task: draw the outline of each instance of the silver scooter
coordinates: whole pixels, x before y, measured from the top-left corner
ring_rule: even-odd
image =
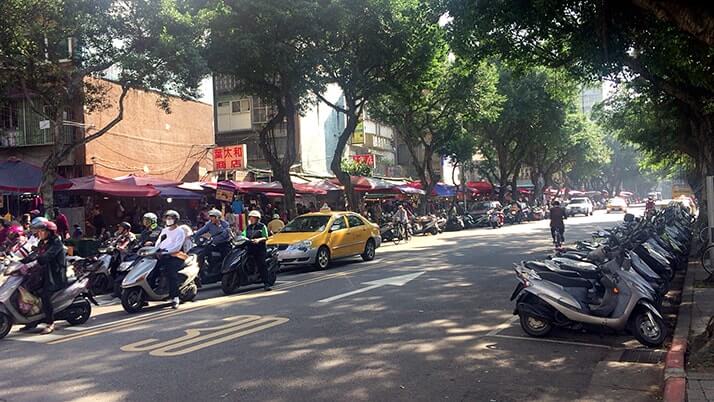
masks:
[[[629,257],[623,253],[619,258],[622,263],[615,258],[599,267],[602,275],[599,281],[601,289],[593,291],[593,285],[590,281],[549,272],[537,272],[520,264],[516,265],[515,270],[519,282],[510,299],[516,301],[515,314],[519,315],[521,327],[529,336],[540,337],[546,336],[554,326],[569,328],[580,328],[584,326],[605,327],[619,332],[628,329],[639,342],[649,347],[658,347],[666,340],[667,330],[663,318],[655,306],[651,291],[632,279]]]
[[[23,324],[30,325],[42,322],[45,317],[43,311],[39,309],[27,316],[21,312],[17,301],[19,290],[25,277],[23,272],[37,265],[36,261],[25,264],[21,263],[18,258],[7,257],[3,260],[5,281],[0,286],[0,339],[4,338],[10,331],[13,325]],[[97,304],[88,289],[90,278],[90,274],[80,276],[67,287],[57,292],[51,297],[55,318],[68,321],[70,325],[82,325],[90,318],[92,308],[90,303]]]
[[[139,258],[133,262],[131,269],[122,282],[121,301],[124,310],[130,313],[137,313],[150,301],[166,301],[170,298],[166,278],[159,272],[153,272],[158,262],[158,256],[160,249],[156,247],[143,247],[138,252]],[[178,273],[179,295],[181,302],[192,301],[196,296],[198,291],[196,280],[200,269],[195,255],[189,255],[181,269]]]

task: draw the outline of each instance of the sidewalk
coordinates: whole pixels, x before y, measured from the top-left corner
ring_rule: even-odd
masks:
[[[703,342],[696,337],[704,332],[710,319],[714,314],[714,287],[700,287],[702,282],[708,275],[699,264],[691,264],[689,270],[693,276],[689,283],[695,285],[688,290],[691,294],[691,324],[688,341],[690,347],[688,359],[687,378],[687,396],[689,401],[693,402],[714,401],[714,349],[710,348],[709,356],[698,355],[693,361],[692,350]],[[685,299],[687,296],[687,290],[685,286]],[[683,308],[686,303],[683,299]]]

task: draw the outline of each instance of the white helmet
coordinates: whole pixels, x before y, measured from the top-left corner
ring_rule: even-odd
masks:
[[[216,209],[212,209],[207,213],[209,217],[215,217],[219,219],[222,217],[222,212]]]
[[[253,210],[249,212],[248,217],[257,217],[255,218],[261,219],[261,213],[257,210]]]

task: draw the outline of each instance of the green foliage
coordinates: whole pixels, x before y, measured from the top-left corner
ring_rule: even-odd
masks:
[[[343,159],[341,163],[341,167],[344,172],[352,176],[359,176],[370,177],[372,174],[372,167],[367,164],[360,162],[355,161],[351,159]]]

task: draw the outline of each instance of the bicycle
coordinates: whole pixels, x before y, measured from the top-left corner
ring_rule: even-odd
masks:
[[[395,245],[399,244],[400,241],[403,240],[406,242],[410,240],[409,232],[408,229],[407,224],[399,222],[398,222],[396,227],[397,231],[397,233],[393,241],[394,241]]]

